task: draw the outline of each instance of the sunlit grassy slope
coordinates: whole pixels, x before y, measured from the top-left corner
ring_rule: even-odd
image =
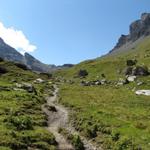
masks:
[[[125,52],[121,52],[114,55],[107,56],[93,60],[85,61],[81,63],[70,69],[57,72],[56,74],[57,78],[75,81],[74,84],[65,83],[61,84],[60,89],[60,102],[71,109],[71,113],[70,118],[75,128],[88,138],[93,140],[96,144],[100,146],[104,149],[124,150],[129,149],[129,150],[136,149],[149,150],[150,148],[150,97],[146,96],[138,96],[135,94],[135,90],[140,89],[150,89],[150,77],[138,77],[137,81],[138,80],[144,82],[144,84],[140,86],[137,86],[136,82],[130,83],[126,85],[120,86],[116,86],[113,84],[94,86],[84,87],[80,85],[80,80],[88,80],[86,81],[101,79],[101,74],[105,74],[106,80],[113,81],[118,80],[120,77],[125,79],[124,70],[126,67],[126,59],[137,59],[138,62],[137,65],[145,65],[150,68],[150,38],[147,37],[135,47]],[[85,79],[76,78],[77,72],[81,69],[86,69],[89,74]]]
[[[47,89],[47,88],[51,89],[51,87],[48,83],[34,84],[33,83],[34,80],[40,77],[46,80],[46,78],[29,71],[19,68],[11,62],[5,62],[0,62],[0,67],[7,69],[8,73],[0,75],[0,150],[23,150],[32,149],[51,150],[55,149],[56,142],[54,136],[45,129],[44,128],[46,125],[46,117],[41,109],[41,105],[45,102],[44,98],[44,94],[47,92],[42,89]],[[36,92],[30,93],[26,91],[17,91],[13,90],[16,83],[23,83],[21,82],[31,83],[34,85]],[[47,93],[51,93],[48,90]]]
[[[126,60],[129,59],[137,59],[139,65],[143,65],[144,64],[150,67],[150,37],[147,37],[133,48],[125,52],[121,52],[116,54],[103,57],[92,60],[88,60],[80,63],[69,69],[63,70],[59,72],[57,72],[57,76],[62,76],[68,79],[70,78],[71,80],[77,74],[78,70],[83,69],[87,69],[89,73],[89,76],[86,78],[89,79],[95,79],[99,78],[102,73],[104,73],[108,79],[119,79],[117,78],[123,75],[118,73],[124,70],[126,66]]]

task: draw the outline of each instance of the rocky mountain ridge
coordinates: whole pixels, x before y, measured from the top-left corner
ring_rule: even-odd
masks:
[[[16,62],[23,64],[24,64],[30,69],[37,72],[50,72],[60,69],[71,67],[74,65],[71,64],[66,64],[61,66],[49,65],[43,63],[38,60],[28,53],[26,53],[23,55],[18,52],[18,51],[7,44],[6,44],[2,38],[0,38],[0,57],[4,59],[4,60]]]
[[[150,13],[144,13],[142,14],[140,19],[135,21],[132,23],[131,24],[129,28],[129,34],[127,35],[121,35],[121,36],[118,41],[116,45],[110,52],[111,53],[115,52],[118,48],[119,49],[128,44],[130,45],[137,41],[138,40],[150,35]]]

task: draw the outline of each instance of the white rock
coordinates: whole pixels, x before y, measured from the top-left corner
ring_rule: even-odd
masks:
[[[137,90],[135,93],[138,95],[143,95],[150,96],[150,90]]]
[[[43,79],[39,78],[35,80],[34,83],[44,83],[45,81]]]
[[[129,82],[134,82],[136,78],[136,76],[128,76],[127,79]]]

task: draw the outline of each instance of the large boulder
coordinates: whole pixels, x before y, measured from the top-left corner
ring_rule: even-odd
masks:
[[[80,69],[78,73],[78,76],[81,77],[86,77],[88,74],[87,70],[83,69]]]
[[[29,83],[22,83],[22,88],[26,90],[28,90],[26,91],[33,93],[31,92],[35,92],[35,89],[33,85]]]
[[[36,91],[33,85],[29,83],[24,82],[20,84],[18,83],[15,84],[18,89],[21,88],[19,89],[23,89],[29,92],[30,93],[31,93],[35,92],[36,94]]]
[[[138,60],[130,60],[132,59],[128,60],[127,59],[126,64],[127,66],[131,66],[136,65],[137,61]]]
[[[137,66],[135,67],[127,67],[125,70],[125,75],[132,76],[146,76],[150,74],[147,67],[145,66]]]
[[[150,74],[147,67],[139,66],[135,67],[132,71],[132,74],[136,76],[146,76]]]
[[[136,93],[136,95],[141,95],[150,96],[150,90],[138,90],[134,93]]]

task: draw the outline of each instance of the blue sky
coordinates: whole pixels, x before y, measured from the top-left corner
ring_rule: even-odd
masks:
[[[5,27],[12,27],[17,30],[21,30],[30,42],[38,48],[33,52],[31,54],[43,62],[48,64],[52,64],[77,63],[81,61],[86,59],[95,58],[104,54],[111,50],[114,45],[121,34],[127,34],[129,29],[129,24],[136,19],[140,18],[141,13],[146,12],[150,12],[150,0],[0,0],[0,22],[2,22]]]

